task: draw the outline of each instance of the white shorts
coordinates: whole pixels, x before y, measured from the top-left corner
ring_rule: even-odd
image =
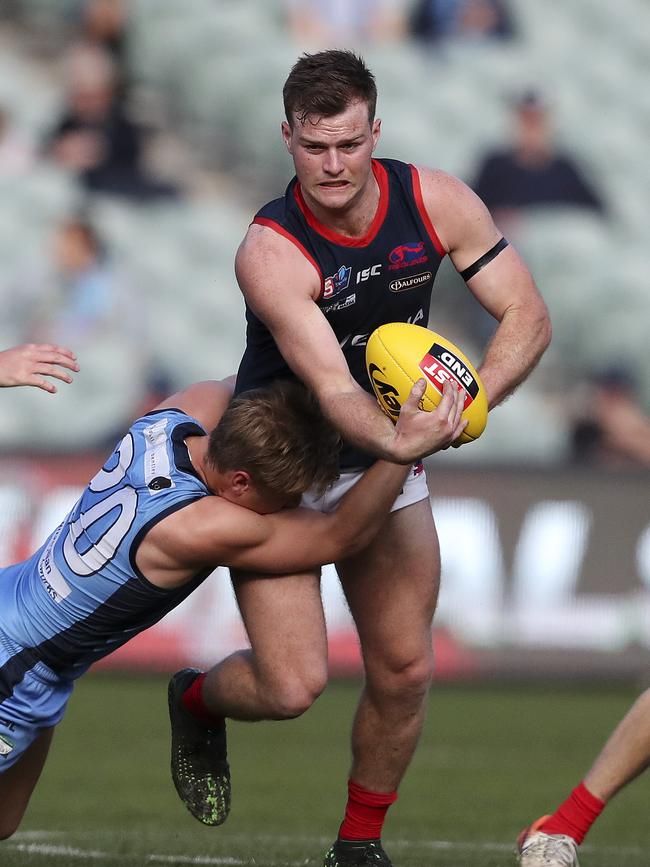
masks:
[[[304,494],[302,500],[302,506],[322,512],[330,512],[334,510],[343,496],[363,475],[363,470],[344,472],[322,495],[318,496],[309,491]],[[397,511],[429,497],[429,493],[423,463],[418,461],[412,468],[400,493],[397,497],[390,511]]]

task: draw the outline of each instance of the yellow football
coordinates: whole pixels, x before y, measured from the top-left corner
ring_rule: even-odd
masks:
[[[422,410],[432,411],[441,399],[444,382],[450,380],[466,391],[462,417],[469,421],[460,438],[463,443],[471,442],[479,437],[485,429],[488,411],[485,391],[477,372],[465,354],[448,339],[424,327],[406,323],[395,322],[382,325],[371,334],[366,347],[366,367],[375,394],[382,408],[392,419],[396,419],[415,382],[423,377],[428,383],[421,403]]]

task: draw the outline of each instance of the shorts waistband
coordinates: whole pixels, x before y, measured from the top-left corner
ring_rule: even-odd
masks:
[[[55,683],[60,681],[60,677],[55,672],[39,659],[38,653],[35,648],[27,648],[19,644],[12,639],[0,629],[0,647],[2,647],[4,660],[0,658],[0,668],[7,661],[20,655],[22,657],[22,661],[25,672],[29,671],[39,679],[46,683]]]

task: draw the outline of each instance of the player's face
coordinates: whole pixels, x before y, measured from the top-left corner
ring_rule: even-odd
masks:
[[[260,514],[270,514],[288,508],[294,508],[300,505],[301,495],[294,496],[277,494],[264,489],[254,483],[246,470],[236,470],[217,475],[211,486],[213,491],[220,496],[229,501]]]
[[[296,174],[307,202],[330,210],[345,210],[361,198],[372,178],[371,157],[379,138],[381,121],[377,119],[370,125],[367,103],[356,99],[340,114],[329,117],[308,117],[303,124],[295,114],[292,127],[286,121],[282,125],[283,138],[288,149],[293,158]]]

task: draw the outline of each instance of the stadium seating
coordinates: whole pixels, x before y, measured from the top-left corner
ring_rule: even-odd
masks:
[[[567,357],[576,373],[614,357],[639,360],[644,399],[650,403],[650,352],[647,339],[650,299],[646,286],[650,172],[646,151],[650,119],[650,92],[642,85],[650,65],[650,14],[645,0],[620,0],[614,7],[606,3],[512,0],[519,38],[507,44],[455,44],[429,51],[405,42],[361,47],[376,74],[380,90],[379,113],[384,123],[379,153],[441,167],[470,181],[482,150],[507,138],[508,99],[528,85],[540,85],[554,108],[559,139],[576,154],[609,203],[606,220],[576,211],[542,211],[532,214],[515,240],[529,263],[552,310],[555,344],[521,398],[501,411],[504,437],[487,437],[472,449],[480,458],[521,459],[551,460],[562,456],[567,439],[546,398],[546,387]],[[92,209],[99,227],[136,288],[145,321],[148,356],[180,385],[196,377],[227,374],[235,368],[243,343],[243,308],[231,268],[235,249],[257,204],[283,191],[291,166],[279,136],[282,82],[293,58],[301,52],[285,31],[282,0],[237,3],[211,0],[132,0],[128,58],[132,79],[157,93],[170,124],[188,142],[204,167],[228,177],[227,194],[147,208],[99,199]],[[78,192],[69,177],[41,168],[23,185],[5,185],[0,195],[0,253],[6,274],[12,278],[42,241],[56,217],[74,207]],[[19,50],[0,54],[0,100],[14,110],[22,126],[41,136],[54,116],[61,96],[56,78],[36,74]],[[509,427],[535,410],[540,419],[538,434],[523,444],[508,436]],[[52,6],[45,0],[25,0],[22,18],[44,20]],[[64,400],[48,403],[48,411],[63,416],[82,394],[81,385]],[[0,425],[0,447],[9,447],[20,426]],[[3,394],[7,415],[21,416],[12,409],[32,398]],[[128,415],[126,393],[120,407]]]

